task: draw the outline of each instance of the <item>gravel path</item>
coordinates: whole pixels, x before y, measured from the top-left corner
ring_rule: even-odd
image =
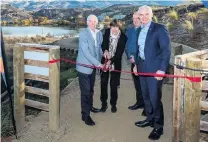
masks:
[[[39,116],[35,117],[31,116],[27,118],[28,121],[26,126],[20,136],[19,140],[12,140],[15,142],[149,142],[148,136],[152,129],[151,127],[145,128],[139,128],[134,125],[135,122],[146,118],[141,115],[142,110],[132,111],[128,110],[128,106],[135,103],[135,91],[133,86],[133,82],[128,80],[121,80],[121,86],[119,90],[118,103],[118,110],[116,114],[112,114],[109,107],[105,113],[101,113],[95,114],[91,113],[91,115],[96,124],[94,127],[87,126],[81,121],[80,108],[80,92],[78,83],[77,79],[66,88],[62,91],[61,98],[61,110],[60,114],[61,118],[61,129],[57,132],[51,132],[48,128],[48,112],[41,112]],[[163,99],[165,115],[165,121],[164,134],[158,142],[171,142],[172,116],[172,85],[165,84],[163,88]],[[99,98],[100,94],[99,76],[97,76],[95,88],[94,101],[94,106],[99,108],[101,105]],[[129,66],[127,64],[125,60],[123,60],[123,70],[129,70]],[[131,78],[131,75],[122,74],[122,78]]]

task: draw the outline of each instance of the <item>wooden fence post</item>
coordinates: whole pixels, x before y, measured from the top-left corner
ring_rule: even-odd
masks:
[[[173,125],[172,123],[173,127],[173,135],[172,142],[179,142],[180,140],[180,134],[181,118],[181,99],[182,95],[181,86],[181,78],[174,78],[174,82],[173,99]],[[173,62],[177,65],[180,65],[181,63],[181,58],[179,57],[175,57],[175,61]],[[176,68],[176,66],[174,66],[174,74],[177,75],[181,75],[181,70]]]
[[[185,92],[184,97],[185,95],[184,110],[184,142],[199,142],[200,124],[200,114],[201,110],[200,105],[200,100],[202,92],[202,82],[192,82],[187,79],[185,81]],[[187,58],[186,65],[190,68],[200,69],[202,66],[202,62],[200,59],[192,58]],[[201,73],[199,72],[188,70],[185,71],[187,76],[201,76]]]
[[[15,119],[16,121],[17,133],[19,133],[24,125],[25,121],[25,88],[24,71],[24,48],[19,45],[15,46],[13,54],[13,67],[14,73],[13,71],[14,77],[14,112]]]
[[[60,62],[56,62],[49,65],[49,127],[52,131],[56,131],[59,129],[60,123]],[[49,51],[49,60],[58,59],[60,58],[60,48],[50,48]]]

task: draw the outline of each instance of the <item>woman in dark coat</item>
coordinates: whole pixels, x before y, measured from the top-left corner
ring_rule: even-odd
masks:
[[[108,81],[110,77],[110,95],[111,112],[115,113],[117,110],[116,103],[117,105],[118,91],[118,87],[120,80],[120,73],[118,72],[113,71],[114,69],[117,70],[121,70],[122,66],[122,56],[124,51],[127,38],[124,33],[120,30],[120,24],[115,18],[110,24],[110,28],[105,30],[104,36],[103,37],[102,48],[104,55],[104,57],[102,57],[101,63],[104,64],[106,60],[107,62],[107,66],[111,68],[111,70],[101,72],[101,94],[100,98],[102,103],[101,111],[104,112],[105,112],[108,106],[107,104],[108,92]]]

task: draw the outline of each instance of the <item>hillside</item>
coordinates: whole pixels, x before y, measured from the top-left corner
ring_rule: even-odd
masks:
[[[192,4],[188,5],[183,5],[172,7],[168,7],[160,9],[156,9],[154,10],[154,14],[157,18],[157,22],[166,25],[170,33],[171,37],[171,41],[184,44],[199,50],[208,48],[208,40],[207,42],[208,36],[208,11],[203,4]],[[132,22],[132,14],[128,14],[122,21],[126,21],[125,22],[127,26],[131,24]],[[203,9],[204,10],[203,14],[199,12],[199,11]],[[175,9],[176,14],[172,13]],[[193,18],[193,23],[192,21]]]
[[[46,17],[49,19],[57,19],[68,20],[72,17],[76,17],[76,16],[81,14],[82,15],[86,18],[86,16],[93,13],[93,14],[97,15],[100,20],[104,20],[102,19],[106,16],[110,16],[112,18],[122,17],[121,18],[121,19],[127,15],[127,19],[131,14],[129,13],[132,13],[138,9],[138,5],[145,4],[147,4],[147,2],[141,2],[139,3],[135,1],[131,2],[119,2],[109,1],[104,3],[102,2],[96,1],[93,3],[89,1],[87,2],[82,3],[74,1],[63,1],[57,2],[59,1],[40,2],[34,1],[35,2],[30,1],[26,2],[25,1],[21,1],[19,2],[12,2],[11,5],[2,5],[2,9],[1,13],[2,17],[2,20],[10,20],[18,18],[19,20],[28,19],[32,14],[33,18],[41,17]],[[169,2],[161,2],[159,5],[159,1],[156,2],[149,2],[149,4],[154,5],[154,8],[155,12],[160,13],[165,13],[163,11],[167,12],[167,10],[172,8],[171,3],[173,5],[177,3]],[[22,9],[30,9],[31,6],[36,7],[35,10],[37,11],[30,12],[22,10],[16,8],[14,7],[18,7]],[[185,6],[174,6],[174,8],[179,8],[180,13],[185,13],[183,12],[187,10]],[[88,7],[83,5],[97,5],[97,7],[93,8],[91,6]],[[193,6],[189,8],[192,10],[194,6]],[[160,9],[163,8],[163,10],[157,10]],[[168,5],[169,4],[168,8],[166,5]],[[126,18],[123,20],[126,21]],[[48,6],[46,5],[51,4]],[[102,7],[102,9],[99,8]]]
[[[28,19],[33,16],[28,12],[22,9],[23,10],[14,7],[8,4],[4,4],[2,5],[1,6],[1,20],[11,21],[16,19],[20,20],[21,19]]]
[[[206,38],[208,38],[207,30],[208,24],[207,19],[206,21],[206,16],[201,16],[196,12],[205,7],[202,3],[198,3],[194,4],[164,7],[160,6],[153,6],[154,15],[155,15],[158,23],[161,23],[167,26],[171,34],[172,41],[185,44],[200,49],[208,48],[207,45]],[[17,9],[8,5],[3,5],[1,13],[2,15],[2,20],[9,20],[19,18],[17,19],[22,19],[26,18],[27,19],[32,16],[32,18],[45,17],[50,20],[50,19],[55,20],[64,20],[68,21],[69,25],[73,26],[74,25],[85,25],[85,21],[87,16],[92,13],[98,16],[99,20],[102,21],[107,17],[109,17],[108,22],[114,18],[120,19],[124,22],[126,27],[132,24],[132,13],[138,9],[138,6],[133,6],[130,4],[116,4],[107,8],[100,9],[98,8],[86,8],[54,9],[43,9],[38,11],[31,14],[28,12],[23,10]],[[169,14],[170,12],[175,10],[177,13],[177,20],[173,20]],[[197,15],[195,19],[194,26],[192,23],[189,14],[193,15]],[[185,22],[188,22],[189,25],[185,25],[193,29],[188,29],[184,27]]]
[[[102,1],[79,1],[61,0],[55,0],[51,1],[51,0],[49,1],[10,1],[9,3],[13,6],[17,8],[24,8],[25,10],[32,11],[37,11],[43,9],[51,9],[58,8],[56,9],[65,8],[102,8],[100,9],[106,8],[113,5],[120,4],[129,5],[127,4],[139,6],[140,5],[146,5],[146,4],[150,5],[175,6],[175,5],[183,3],[183,1],[144,1],[104,1],[106,0]]]
[[[171,36],[171,40],[174,42],[181,43],[189,46],[196,49],[200,50],[204,49],[208,49],[208,40],[207,42],[208,36],[208,10],[201,4],[196,4],[194,5],[190,5],[187,7],[177,7],[175,8],[177,12],[178,19],[175,19],[168,14],[164,14],[160,13],[158,16],[158,22],[166,25],[169,30]]]
[[[46,17],[49,19],[56,19],[69,20],[70,17],[73,17],[78,15],[87,11],[91,11],[91,9],[81,8],[71,8],[69,9],[42,9],[38,11],[33,14],[34,18],[41,16]]]

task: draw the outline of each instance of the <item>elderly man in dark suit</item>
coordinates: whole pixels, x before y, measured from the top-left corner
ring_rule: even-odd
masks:
[[[136,61],[137,63],[137,69],[135,66],[134,71],[145,72],[150,73],[165,74],[166,71],[169,64],[170,56],[171,52],[170,47],[170,38],[167,30],[165,26],[154,22],[152,20],[153,15],[151,7],[147,6],[141,6],[138,11],[140,16],[139,16],[142,23],[141,28],[138,32],[138,39],[137,43],[138,47],[138,56]],[[162,91],[163,77],[154,77],[140,76],[140,80],[145,107],[146,114],[147,116],[145,120],[136,122],[135,125],[139,127],[144,127],[149,126],[154,127],[148,138],[152,140],[158,140],[163,133],[164,119],[163,105],[161,99],[162,95]]]

